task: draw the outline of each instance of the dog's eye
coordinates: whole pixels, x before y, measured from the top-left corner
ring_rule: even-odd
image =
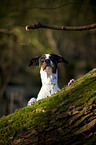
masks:
[[[44,61],[44,57],[43,59],[42,57],[40,61],[43,62]]]
[[[52,56],[49,58],[52,60],[54,60],[54,57]]]

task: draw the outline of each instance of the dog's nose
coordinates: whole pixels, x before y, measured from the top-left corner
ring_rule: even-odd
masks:
[[[49,59],[45,59],[45,62],[49,64],[50,62],[50,60]]]

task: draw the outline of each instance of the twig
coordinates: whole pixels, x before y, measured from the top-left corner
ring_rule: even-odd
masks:
[[[73,31],[81,31],[85,30],[96,29],[96,24],[94,24],[83,26],[73,26],[75,27],[69,26],[59,26],[47,24],[43,24],[43,23],[38,22],[35,24],[26,26],[25,28],[26,30],[33,29],[45,28],[49,29],[60,30]]]

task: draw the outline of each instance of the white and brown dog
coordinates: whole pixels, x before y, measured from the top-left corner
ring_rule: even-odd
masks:
[[[30,99],[27,105],[30,106],[35,103],[35,102],[39,100],[50,96],[58,91],[60,91],[60,88],[58,86],[58,74],[57,65],[58,63],[62,63],[63,62],[68,63],[68,61],[64,59],[61,55],[51,54],[45,54],[43,55],[38,57],[32,58],[29,65],[27,66],[30,67],[31,65],[35,66],[39,66],[40,70],[40,73],[42,82],[42,86],[39,93],[37,97],[37,99],[33,98]]]

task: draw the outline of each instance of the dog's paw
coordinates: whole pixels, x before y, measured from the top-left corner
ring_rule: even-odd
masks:
[[[76,81],[73,79],[71,79],[68,84],[68,86],[72,84],[72,83]]]
[[[31,98],[28,102],[27,106],[31,106],[33,104],[37,101],[36,98]]]

